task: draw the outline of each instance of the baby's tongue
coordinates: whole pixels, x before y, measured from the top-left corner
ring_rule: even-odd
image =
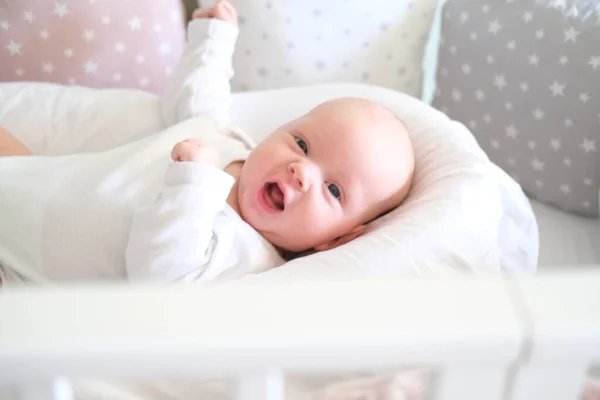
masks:
[[[272,200],[275,207],[281,210],[285,209],[284,208],[283,204],[284,200],[282,191],[281,190],[277,184],[273,184],[272,186],[271,195]]]

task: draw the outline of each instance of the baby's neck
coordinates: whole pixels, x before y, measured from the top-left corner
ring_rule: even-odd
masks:
[[[229,174],[235,178],[235,182],[227,198],[226,202],[235,210],[237,214],[241,216],[238,198],[239,179],[241,171],[243,165],[243,161],[237,161],[228,165],[223,171]]]

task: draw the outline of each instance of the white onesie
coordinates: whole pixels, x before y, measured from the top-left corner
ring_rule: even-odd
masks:
[[[188,138],[200,138],[219,149],[223,167],[233,161],[245,159],[252,145],[250,139],[237,129],[229,127],[231,60],[237,34],[235,27],[216,20],[195,20],[189,26],[189,42],[181,62],[170,82],[163,104],[163,117],[170,128],[151,136],[105,152],[51,157],[0,157],[0,278],[6,284],[16,280],[40,282],[67,280],[107,280],[216,281],[233,279],[272,268],[284,263],[276,249],[239,217],[225,201],[235,180],[221,169],[194,163],[172,163],[169,155],[174,144]]]

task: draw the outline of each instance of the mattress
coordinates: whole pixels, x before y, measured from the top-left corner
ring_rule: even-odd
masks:
[[[541,272],[567,266],[600,264],[600,220],[584,218],[564,212],[531,199],[531,204],[538,222],[540,246],[539,263]]]

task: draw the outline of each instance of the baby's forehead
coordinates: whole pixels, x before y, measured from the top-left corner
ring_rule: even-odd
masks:
[[[386,107],[378,103],[368,100],[351,98],[349,99],[339,99],[323,103],[311,110],[307,115],[313,119],[319,120],[323,123],[336,124],[345,125],[343,124],[358,125],[366,128],[371,127],[388,127],[405,130],[405,125],[393,111]]]
[[[397,144],[405,144],[408,132],[403,122],[390,111],[386,110],[379,112],[372,112],[372,110],[362,110],[365,112],[339,112],[326,110],[308,118],[307,125],[310,130],[310,134],[318,137],[325,141],[333,141],[337,146],[337,141],[342,140],[360,145],[374,144],[395,146]]]

